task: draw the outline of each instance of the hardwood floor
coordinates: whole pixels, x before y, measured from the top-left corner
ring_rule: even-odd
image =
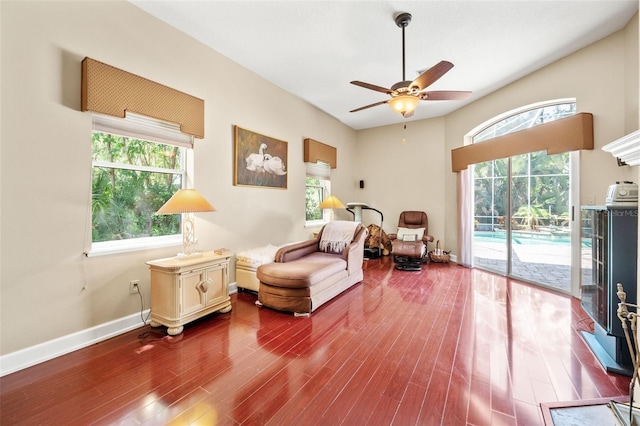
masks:
[[[629,378],[605,373],[578,333],[591,324],[577,300],[485,272],[447,264],[429,264],[420,272],[395,271],[389,257],[365,261],[365,280],[317,310],[310,318],[300,318],[254,306],[255,295],[242,293],[232,296],[233,310],[227,314],[214,314],[186,326],[182,335],[171,337],[147,326],[0,379],[1,425],[76,424],[330,425],[543,425],[539,403],[628,395]]]

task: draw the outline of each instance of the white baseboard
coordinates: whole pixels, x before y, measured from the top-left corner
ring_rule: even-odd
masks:
[[[454,263],[457,263],[457,256],[454,254],[450,254],[450,261]]]
[[[87,329],[58,338],[30,347],[7,354],[0,357],[0,377],[32,366],[110,338],[140,327],[144,325],[141,318],[141,313],[137,313]],[[142,311],[142,317],[148,318],[149,310]]]
[[[55,339],[5,355],[0,356],[0,377],[4,376],[69,353],[143,326],[140,312],[125,317]],[[229,294],[237,293],[237,286],[235,282],[229,284]],[[142,312],[142,317],[149,318],[149,309]]]

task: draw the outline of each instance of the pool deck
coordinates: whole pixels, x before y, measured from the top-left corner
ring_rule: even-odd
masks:
[[[562,246],[555,244],[539,244],[535,245],[519,244],[514,244],[512,258],[512,276],[539,283],[567,293],[571,292],[571,254],[570,246]],[[474,244],[474,266],[484,268],[502,273],[506,272],[506,255],[504,243],[482,242]]]

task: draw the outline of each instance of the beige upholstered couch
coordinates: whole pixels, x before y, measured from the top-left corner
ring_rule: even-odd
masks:
[[[363,279],[363,262],[364,242],[368,231],[361,223],[354,223],[353,236],[344,249],[336,253],[323,247],[323,233],[330,234],[328,230],[340,225],[339,221],[326,224],[316,238],[280,248],[276,254],[274,263],[259,266],[256,274],[260,283],[257,304],[278,310],[292,312],[296,314],[309,314],[334,297]]]

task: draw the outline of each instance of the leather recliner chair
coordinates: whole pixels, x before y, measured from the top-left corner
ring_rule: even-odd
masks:
[[[427,242],[433,242],[434,238],[428,232],[428,217],[426,213],[421,211],[403,211],[400,215],[398,225],[398,229],[397,233],[387,235],[392,241],[392,254],[396,263],[396,268],[406,270],[421,270],[421,263],[427,259]]]

